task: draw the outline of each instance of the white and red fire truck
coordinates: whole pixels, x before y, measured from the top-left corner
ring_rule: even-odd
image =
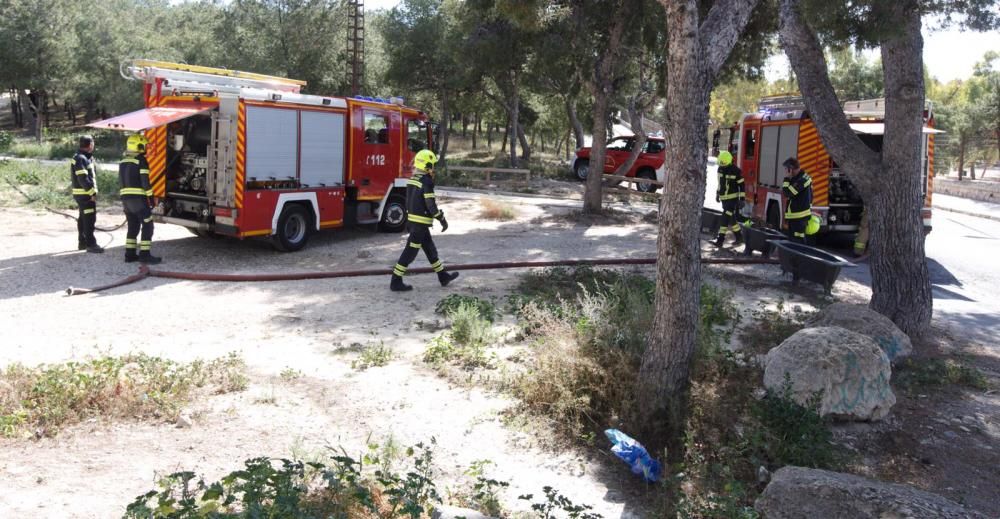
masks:
[[[384,231],[400,231],[406,222],[405,181],[411,176],[414,153],[425,148],[433,149],[431,126],[425,113],[403,105],[400,98],[385,99],[365,97],[347,98],[301,94],[304,81],[222,69],[147,60],[134,60],[122,64],[123,76],[144,82],[145,109],[93,123],[92,127],[144,133],[149,141],[147,156],[155,202],[155,221],[181,225],[200,235],[216,234],[241,238],[269,235],[278,250],[293,251],[304,247],[312,231],[356,224],[377,224]]]
[[[827,152],[801,98],[797,96],[783,95],[761,99],[757,113],[745,114],[740,122],[729,129],[728,147],[745,177],[748,204],[754,217],[764,221],[773,228],[781,228],[784,224],[785,202],[781,190],[784,174],[781,165],[787,157],[797,157],[801,166],[813,179],[813,211],[822,221],[821,231],[857,232],[864,204],[860,194]],[[884,131],[885,99],[845,102],[844,112],[852,129],[867,146],[876,151],[881,151]],[[922,149],[922,175],[924,190],[924,204],[922,214],[925,230],[931,229],[931,204],[933,181],[934,133],[941,133],[933,128],[933,114],[929,107],[924,114],[925,125]],[[718,152],[720,133],[713,135],[713,148]]]

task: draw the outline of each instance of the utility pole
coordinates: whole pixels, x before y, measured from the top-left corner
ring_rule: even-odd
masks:
[[[350,70],[351,96],[360,95],[364,79],[364,57],[365,35],[364,0],[348,0],[348,29],[347,50]]]

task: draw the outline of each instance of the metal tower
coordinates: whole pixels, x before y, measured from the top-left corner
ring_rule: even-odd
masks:
[[[360,94],[364,80],[364,61],[365,35],[364,0],[348,0],[348,30],[347,49],[352,96]]]

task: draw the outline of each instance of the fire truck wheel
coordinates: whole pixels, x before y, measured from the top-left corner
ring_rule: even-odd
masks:
[[[379,224],[379,229],[383,232],[396,233],[400,232],[404,229],[407,218],[406,203],[405,198],[399,194],[391,194],[387,200]]]
[[[638,191],[646,193],[653,193],[658,189],[658,185],[650,184],[637,183],[636,187]],[[641,179],[656,180],[656,176],[655,171],[648,169],[643,169],[637,173],[636,177]]]
[[[588,175],[589,167],[589,160],[580,160],[575,163],[574,169],[574,174],[578,180],[585,181]]]
[[[279,251],[286,252],[298,251],[306,245],[309,233],[310,216],[302,206],[297,204],[290,204],[285,206],[278,220],[276,232],[272,239],[274,245]]]

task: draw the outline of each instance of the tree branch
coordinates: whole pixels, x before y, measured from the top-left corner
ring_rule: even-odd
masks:
[[[798,8],[798,0],[781,0],[780,19],[780,41],[796,74],[806,106],[828,152],[846,172],[863,193],[870,191],[873,177],[880,165],[880,157],[860,140],[851,129],[829,78],[824,53],[813,31],[802,18]]]
[[[713,83],[740,36],[749,22],[750,16],[760,0],[717,0],[713,5],[699,29],[703,53],[710,81]]]

